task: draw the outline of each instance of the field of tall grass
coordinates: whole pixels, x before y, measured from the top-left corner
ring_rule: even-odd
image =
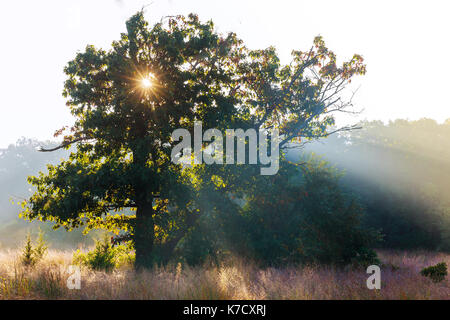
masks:
[[[444,262],[450,265],[450,255],[438,253],[378,251],[381,262],[381,290],[369,290],[366,285],[366,281],[369,276],[363,269],[340,269],[329,267],[294,267],[261,269],[254,264],[235,259],[218,267],[189,267],[181,264],[139,273],[134,272],[131,266],[124,266],[109,273],[105,272],[93,271],[85,267],[81,267],[81,289],[67,289],[68,266],[72,264],[73,252],[50,250],[43,260],[32,267],[26,267],[21,263],[20,250],[0,250],[0,299],[197,299],[201,300],[208,299],[330,299],[334,300],[347,299],[450,299],[450,282],[448,278],[437,284],[419,273],[422,268]]]

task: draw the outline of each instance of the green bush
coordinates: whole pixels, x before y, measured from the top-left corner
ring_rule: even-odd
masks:
[[[362,223],[363,209],[357,201],[351,195],[344,192],[339,183],[340,174],[323,161],[312,159],[304,163],[301,171],[286,164],[281,167],[277,177],[268,177],[266,183],[258,183],[258,189],[248,197],[248,202],[244,205],[241,223],[246,228],[242,233],[245,237],[247,248],[241,251],[252,254],[253,258],[266,264],[305,263],[317,263],[321,264],[365,266],[379,263],[375,252],[371,249],[382,238],[377,231],[363,227]]]
[[[440,282],[444,280],[447,275],[447,266],[445,262],[443,262],[433,266],[431,266],[423,269],[420,273],[422,275],[426,277],[428,277],[434,282]]]
[[[32,267],[42,259],[45,255],[47,253],[48,247],[44,238],[44,233],[40,230],[35,246],[33,248],[33,244],[30,233],[29,235],[28,233],[22,252],[21,260],[22,264],[28,267]]]
[[[44,239],[44,232],[40,230],[38,236],[34,250],[34,253],[37,260],[41,260],[45,255],[47,253],[48,247],[46,242]]]
[[[30,266],[34,266],[37,261],[34,255],[34,252],[31,238],[30,234],[28,234],[26,239],[25,244],[22,250],[22,254],[21,258],[22,264],[28,267]]]
[[[192,266],[201,265],[205,264],[208,261],[218,264],[218,260],[220,255],[221,245],[218,241],[218,237],[215,231],[214,225],[215,221],[204,216],[203,218],[185,237],[181,242],[177,252],[179,258],[185,263]]]
[[[361,267],[380,263],[373,248],[381,238],[380,232],[364,227],[362,220],[364,209],[352,195],[345,192],[340,182],[341,173],[329,166],[327,162],[313,158],[304,160],[300,166],[281,160],[278,174],[273,176],[239,176],[228,188],[233,191],[226,196],[222,193],[218,194],[205,188],[202,192],[207,195],[201,198],[205,210],[178,248],[185,262],[189,264],[200,264],[209,259],[221,261],[223,257],[231,255],[256,261],[262,265],[311,264],[346,265]]]
[[[116,268],[121,266],[134,264],[134,253],[130,243],[122,245],[113,246],[107,234],[100,240],[95,240],[95,249],[84,254],[81,250],[77,250],[74,254],[73,259],[74,264],[84,265],[94,270],[110,272]]]

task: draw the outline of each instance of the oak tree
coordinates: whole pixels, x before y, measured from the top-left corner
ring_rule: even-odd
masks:
[[[263,130],[278,127],[282,140],[280,146],[287,147],[291,141],[322,138],[335,131],[352,129],[348,127],[329,130],[334,124],[334,113],[351,109],[351,101],[343,99],[342,92],[355,75],[364,74],[366,70],[361,56],[355,55],[348,61],[338,66],[335,54],[326,47],[322,37],[317,37],[309,51],[292,51],[292,62],[288,65],[282,65],[273,46],[264,50],[249,50],[233,32],[223,35],[216,32],[211,21],[202,24],[196,15],[167,17],[150,27],[144,18],[143,12],[139,12],[127,21],[126,30],[108,51],[89,46],[68,63],[64,70],[67,76],[63,93],[76,123],[55,133],[64,137],[61,145],[55,148],[40,150],[46,152],[77,146],[68,159],[55,166],[48,166],[48,172],[28,179],[36,187],[36,191],[26,202],[23,217],[30,220],[54,221],[56,227],[62,226],[69,230],[82,226],[88,229],[101,227],[116,232],[123,231],[134,242],[137,268],[153,266],[158,252],[156,244],[172,249],[203,209],[194,202],[195,185],[184,167],[171,161],[171,150],[174,144],[171,134],[175,129],[184,128],[192,132],[195,121],[201,121],[204,128],[235,128]],[[125,208],[132,209],[132,214],[123,214]]]

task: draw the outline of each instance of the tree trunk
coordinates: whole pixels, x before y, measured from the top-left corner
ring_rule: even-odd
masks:
[[[148,269],[152,268],[154,263],[153,259],[154,233],[153,208],[152,203],[152,198],[149,199],[143,195],[142,199],[137,204],[136,218],[135,235],[134,239],[136,256],[135,267],[136,270]]]

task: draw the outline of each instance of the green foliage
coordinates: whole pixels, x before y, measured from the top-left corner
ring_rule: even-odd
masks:
[[[218,233],[220,227],[217,220],[211,217],[202,217],[195,226],[193,226],[180,243],[177,249],[175,257],[192,266],[203,265],[207,262],[212,262],[216,264],[223,258],[223,252],[225,249],[225,245]]]
[[[45,240],[44,239],[44,232],[41,230],[40,229],[34,250],[34,253],[37,260],[39,260],[43,258],[47,252],[48,248],[48,246]]]
[[[95,248],[91,251],[84,253],[80,250],[78,250],[74,253],[73,260],[74,264],[84,265],[94,270],[110,272],[116,268],[123,266],[132,264],[134,261],[134,254],[130,245],[131,244],[113,246],[107,234],[105,234],[101,240],[95,240]]]
[[[266,265],[293,263],[318,263],[340,265],[351,264],[355,266],[365,266],[378,263],[376,253],[371,249],[382,239],[379,233],[362,225],[363,209],[351,195],[344,192],[339,183],[340,173],[323,161],[316,159],[306,159],[301,166],[282,161],[278,175],[267,177],[259,176],[242,186],[243,193],[224,197],[206,189],[207,184],[203,183],[202,195],[208,194],[208,199],[202,202],[208,209],[208,214],[200,219],[204,224],[199,223],[191,231],[188,237],[184,238],[179,254],[189,263],[200,263],[208,257],[218,259],[227,254],[231,254],[255,260]],[[226,185],[234,190],[239,191],[238,187]]]
[[[427,118],[415,121],[397,120],[386,124],[380,121],[364,122],[360,124],[363,129],[354,131],[341,136],[334,136],[322,141],[322,143],[308,146],[305,151],[319,153],[341,170],[345,170],[346,174],[342,179],[343,186],[357,197],[365,209],[364,224],[381,230],[385,236],[381,247],[400,249],[418,249],[446,251],[450,250],[450,130],[450,120],[441,124]],[[292,151],[289,159],[296,160]]]
[[[196,15],[168,17],[150,28],[141,11],[126,21],[126,32],[106,51],[90,45],[67,64],[64,70],[67,76],[63,93],[76,123],[56,132],[56,136],[65,134],[60,148],[67,148],[76,143],[76,149],[67,160],[57,165],[48,165],[48,172],[27,179],[37,190],[24,204],[23,218],[30,220],[50,221],[69,230],[83,226],[89,229],[101,228],[115,232],[124,231],[130,234],[136,248],[136,267],[151,267],[155,262],[164,261],[173,254],[177,244],[190,229],[198,216],[207,214],[196,199],[199,194],[192,175],[188,178],[182,166],[171,162],[171,152],[174,142],[171,136],[174,130],[182,128],[192,133],[195,121],[201,121],[205,128],[227,129],[240,128],[264,129],[275,126],[283,137],[281,147],[300,137],[309,140],[328,136],[327,129],[334,125],[334,113],[352,106],[343,99],[335,99],[355,75],[363,75],[366,70],[362,56],[356,55],[341,65],[337,65],[335,54],[327,48],[321,37],[315,38],[312,47],[306,51],[293,50],[291,64],[282,65],[275,49],[249,50],[233,32],[225,35],[216,33],[213,22],[202,23]],[[223,186],[230,185],[227,177],[222,176]],[[142,85],[143,78],[151,81],[151,85]],[[211,175],[198,179],[210,181]],[[105,253],[105,265],[110,260]],[[134,210],[125,215],[124,209]]]
[[[354,251],[353,256],[350,260],[350,265],[354,267],[359,267],[366,268],[371,265],[381,265],[381,261],[378,257],[377,254],[373,248],[377,243],[381,241],[382,237],[381,233],[370,230],[370,234],[367,236],[366,241],[362,246],[358,248]],[[394,271],[396,270],[393,266],[392,270]]]
[[[30,234],[27,235],[25,243],[22,252],[21,260],[22,264],[28,267],[32,267],[42,259],[46,255],[48,248],[46,241],[44,239],[44,233],[40,229],[36,243],[33,248],[33,242]]]
[[[428,267],[421,270],[420,274],[426,277],[428,277],[434,282],[441,282],[444,280],[448,273],[447,272],[447,266],[445,262],[444,262],[437,264],[438,265]]]
[[[371,249],[380,238],[378,233],[362,226],[361,221],[363,210],[356,200],[349,195],[344,194],[338,183],[339,176],[335,169],[328,167],[327,163],[313,159],[304,163],[301,172],[295,173],[296,168],[287,166],[285,170],[268,184],[261,184],[260,190],[252,195],[244,209],[244,218],[247,228],[246,232],[249,236],[250,252],[254,252],[256,258],[267,263],[307,262],[344,265],[349,263],[356,264],[372,264],[376,259],[376,254]]]
[[[22,256],[21,260],[23,265],[28,266],[34,266],[37,261],[34,255],[34,252],[32,244],[31,235],[29,234],[28,233],[25,244],[22,250]]]

